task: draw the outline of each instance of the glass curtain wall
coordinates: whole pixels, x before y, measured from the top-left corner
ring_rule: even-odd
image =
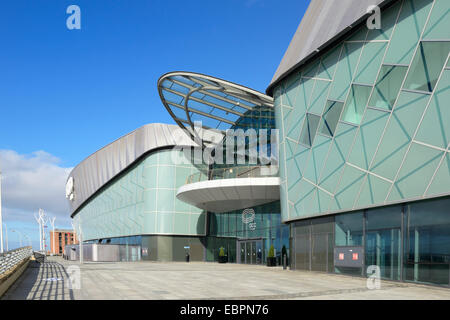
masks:
[[[380,275],[382,279],[407,281],[448,286],[450,282],[450,210],[450,197],[436,199],[376,208],[350,213],[339,214],[331,217],[299,221],[292,224],[292,255],[294,259],[291,265],[292,269],[334,272],[338,273],[361,276],[366,276],[366,271],[369,266],[375,265],[379,267]],[[334,259],[333,252],[335,247],[360,247],[364,247],[364,267],[355,268],[351,267],[334,267]]]
[[[404,238],[404,256],[405,280],[409,281],[429,283],[445,285],[449,285],[450,271],[450,199],[447,199],[413,203],[409,204],[405,207],[404,223],[405,227]]]
[[[229,262],[238,262],[239,260],[236,255],[237,241],[252,239],[255,240],[262,240],[262,263],[264,263],[271,245],[273,244],[278,263],[281,263],[281,256],[284,246],[287,253],[289,252],[289,226],[281,223],[280,206],[279,200],[271,203],[251,208],[255,211],[253,219],[251,215],[243,215],[244,209],[226,213],[209,213],[208,221],[209,229],[209,235],[207,239],[207,252],[206,257],[207,261],[217,261],[220,247],[224,247]]]
[[[389,207],[370,210],[366,211],[366,228],[365,237],[366,241],[365,266],[374,265],[380,266],[380,276],[385,279],[400,280],[401,272],[401,220],[402,206]]]

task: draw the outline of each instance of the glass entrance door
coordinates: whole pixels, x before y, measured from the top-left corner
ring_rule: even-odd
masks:
[[[244,240],[238,242],[239,244],[240,259],[239,263],[246,264],[263,264],[263,245],[262,240]]]

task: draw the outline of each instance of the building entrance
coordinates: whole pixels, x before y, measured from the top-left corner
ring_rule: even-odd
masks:
[[[263,247],[263,242],[260,238],[259,240],[238,240],[239,259],[238,263],[247,264],[263,264],[263,256],[264,252]]]

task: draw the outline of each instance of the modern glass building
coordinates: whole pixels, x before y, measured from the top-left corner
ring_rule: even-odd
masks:
[[[279,265],[285,254],[291,269],[368,276],[377,271],[383,279],[450,286],[450,86],[450,1],[443,0],[312,0],[265,94],[237,84],[197,73],[173,72],[163,75],[158,82],[158,91],[163,104],[178,126],[155,124],[145,126],[103,148],[79,164],[70,175],[66,191],[77,226],[81,226],[83,240],[91,242],[132,244],[141,246],[143,260],[183,261],[187,252],[193,261],[217,261],[222,250],[230,263],[265,264],[272,246]],[[228,158],[226,148],[231,140],[234,144],[230,163],[216,160]],[[244,138],[230,135],[229,130],[244,131]]]
[[[449,107],[450,97],[450,2],[445,0],[400,0],[396,1],[312,1],[267,91],[275,97],[276,127],[281,130],[280,155],[281,205],[282,221],[290,223],[292,243],[292,267],[298,269],[366,275],[368,266],[378,265],[382,278],[445,285],[450,284],[450,111]],[[372,13],[366,14],[369,4],[381,7],[381,29],[369,29],[366,22]]]
[[[271,159],[272,149],[271,137],[275,124],[272,98],[248,88],[208,76],[184,72],[174,72],[162,76],[158,83],[158,89],[163,103],[178,125],[149,124],[119,139],[87,158],[73,170],[68,181],[67,194],[72,210],[72,216],[84,242],[91,243],[141,245],[141,256],[143,260],[184,261],[187,253],[193,261],[217,261],[222,247],[229,262],[256,264],[264,264],[269,250],[273,244],[275,255],[281,263],[281,253],[287,253],[289,246],[289,230],[287,225],[282,225],[279,201],[279,183],[277,159]],[[257,153],[266,155],[252,162],[249,154],[250,136],[243,136],[244,151],[239,153],[236,135],[232,136],[233,146],[230,162],[207,161],[205,154],[227,157],[226,142],[228,129],[246,131],[254,128],[257,137],[264,128],[265,150],[255,146]],[[198,120],[203,121],[199,127],[194,126]],[[270,170],[270,163],[275,163],[275,169]]]

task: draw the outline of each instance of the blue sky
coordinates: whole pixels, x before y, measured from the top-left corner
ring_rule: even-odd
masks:
[[[147,123],[157,122],[174,123],[160,102],[156,87],[157,79],[166,72],[178,70],[200,72],[242,84],[260,91],[265,91],[309,3],[301,0],[267,1],[262,0],[194,1],[125,0],[7,0],[0,3],[0,38],[2,42],[0,53],[0,107],[2,111],[0,121],[0,165],[4,174],[4,219],[13,226],[26,231],[37,241],[37,229],[32,214],[40,206],[57,216],[61,227],[70,226],[63,200],[54,201],[45,195],[35,195],[33,191],[66,177],[68,170],[90,154],[121,136]],[[81,30],[67,30],[66,25],[66,7],[76,3],[81,9]],[[22,177],[22,184],[27,184],[27,174],[33,176],[35,185],[17,185],[17,177]],[[21,190],[31,187],[29,194],[7,190]],[[59,192],[57,184],[47,194]],[[53,172],[51,176],[45,176],[48,171]]]

